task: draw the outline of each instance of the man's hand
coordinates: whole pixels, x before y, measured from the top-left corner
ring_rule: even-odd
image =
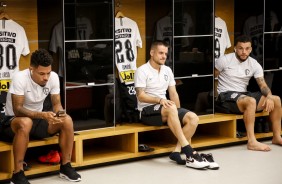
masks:
[[[56,114],[54,112],[50,111],[46,112],[42,112],[44,113],[44,119],[45,119],[47,120],[49,124],[55,124],[64,122],[62,120],[62,118],[65,118],[63,117],[56,117]]]
[[[165,99],[161,99],[160,104],[163,105],[164,108],[166,108],[175,104],[173,101]]]
[[[264,107],[264,111],[269,112],[271,112],[274,108],[274,102],[272,98],[272,95],[268,95],[267,98],[266,96],[264,102],[262,106]]]

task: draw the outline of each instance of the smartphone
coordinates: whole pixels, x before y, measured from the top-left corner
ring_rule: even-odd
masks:
[[[56,117],[60,117],[64,116],[66,112],[64,111],[66,110],[60,110],[56,113]]]

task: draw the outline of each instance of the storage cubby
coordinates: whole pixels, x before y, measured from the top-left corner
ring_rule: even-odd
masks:
[[[223,121],[210,123],[200,124],[197,129],[195,134],[192,139],[192,143],[193,147],[202,147],[206,146],[217,145],[230,142],[233,142],[236,137],[236,120],[230,120],[226,121]]]
[[[1,148],[0,157],[0,181],[9,177],[10,177],[13,170],[13,166],[12,151],[10,150],[3,151]],[[1,143],[0,143],[1,146],[3,144]]]
[[[106,162],[130,158],[134,157],[134,153],[136,152],[136,144],[137,146],[135,139],[136,134],[132,133],[127,134],[117,135],[112,136],[102,137],[90,139],[87,139],[82,141],[83,151],[83,165],[87,165]]]
[[[155,149],[155,152],[165,152],[169,151],[176,145],[177,141],[175,137],[171,131],[169,130],[171,129],[160,129],[162,130],[155,131],[151,131],[139,132],[138,135],[138,143],[141,144],[146,144]]]

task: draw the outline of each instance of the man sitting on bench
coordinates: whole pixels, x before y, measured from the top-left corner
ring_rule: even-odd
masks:
[[[264,79],[264,73],[260,64],[253,58],[249,56],[252,50],[251,40],[248,36],[242,35],[235,40],[234,53],[227,54],[219,58],[215,63],[215,76],[218,77],[218,87],[217,85],[218,96],[216,103],[217,109],[224,113],[243,114],[243,118],[247,133],[248,142],[247,147],[249,150],[264,151],[269,151],[272,149],[266,144],[264,144],[257,141],[254,133],[255,113],[262,110],[269,112],[269,116],[272,123],[273,136],[272,143],[275,144],[282,145],[281,130],[281,102],[280,97],[273,95],[272,94]],[[248,92],[247,88],[249,81],[253,75],[260,89],[260,92]]]
[[[167,123],[170,129],[178,140],[178,142],[173,153],[171,153],[170,158],[180,164],[187,165],[185,166],[200,169],[209,167],[210,164],[204,161],[201,157],[191,146],[188,142],[196,131],[199,119],[195,113],[180,107],[180,102],[178,94],[176,90],[174,77],[172,71],[168,66],[164,65],[168,54],[168,44],[163,41],[154,41],[151,46],[150,53],[150,60],[145,64],[144,64],[137,69],[134,77],[135,79],[135,86],[138,102],[138,109],[140,112],[140,117],[142,122],[147,125],[157,126],[161,126]],[[181,150],[186,156],[186,163],[181,158],[180,154]],[[166,99],[166,91],[168,90],[170,99]]]

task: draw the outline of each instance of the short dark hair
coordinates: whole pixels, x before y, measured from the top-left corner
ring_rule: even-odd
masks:
[[[161,40],[156,40],[152,42],[151,46],[151,50],[155,47],[159,45],[162,45],[166,47],[169,47],[169,43],[167,41]]]
[[[35,51],[34,51],[31,56],[31,58],[30,65],[37,68],[38,66],[42,66],[47,67],[51,65],[52,65],[53,61],[53,58],[52,57],[47,50],[43,49],[39,49]]]
[[[237,37],[236,38],[234,44],[236,46],[238,42],[242,42],[245,43],[249,42],[252,43],[252,41],[250,37],[246,35],[241,35]]]

